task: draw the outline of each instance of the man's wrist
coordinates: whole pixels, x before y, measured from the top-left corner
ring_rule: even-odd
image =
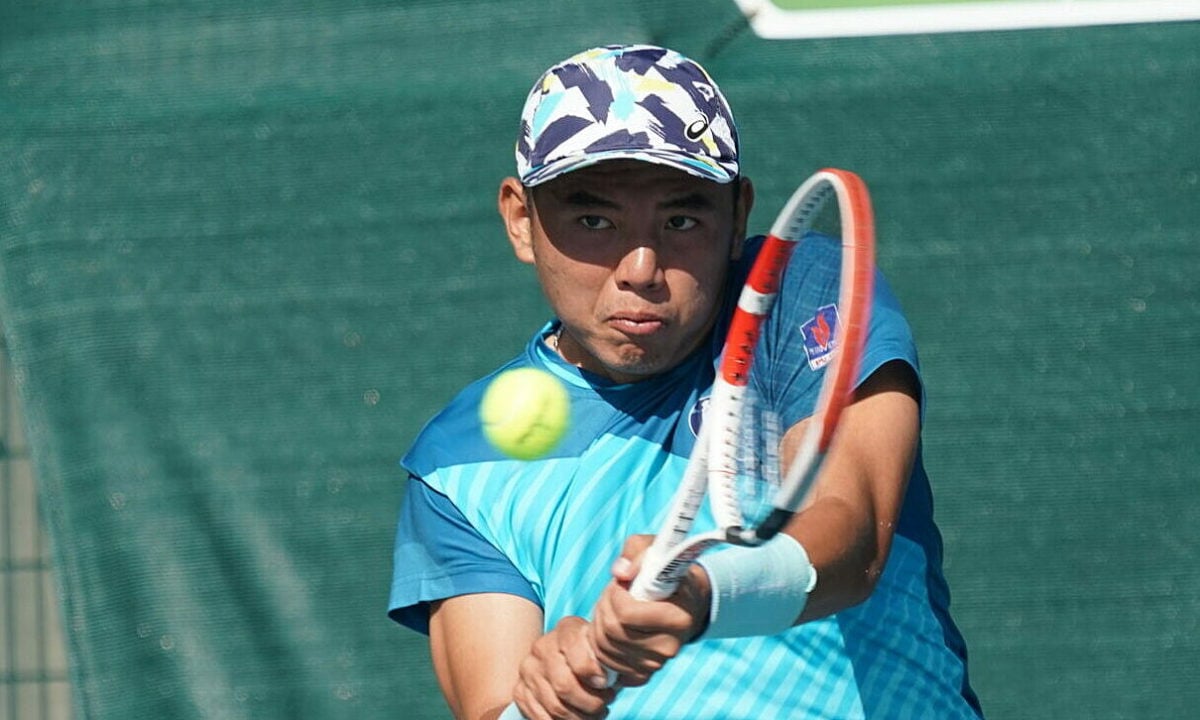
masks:
[[[802,545],[789,535],[782,533],[759,548],[734,547],[702,558],[697,564],[706,572],[709,587],[710,607],[708,626],[697,639],[727,638],[778,634],[794,625],[805,607],[809,593],[815,588],[817,580],[816,571]]]
[[[688,581],[683,585],[686,589],[686,609],[694,619],[692,631],[686,641],[691,642],[701,638],[708,628],[711,616],[712,596],[712,589],[710,579],[707,572],[698,565],[693,565],[689,570]]]

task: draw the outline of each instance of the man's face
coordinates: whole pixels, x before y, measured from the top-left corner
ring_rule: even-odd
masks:
[[[636,381],[671,369],[698,347],[714,324],[731,260],[740,253],[752,193],[747,182],[736,190],[666,167],[638,161],[609,161],[569,173],[532,189],[527,238],[512,238],[518,258],[534,265],[545,295],[564,327],[558,347],[564,358],[586,370],[620,383]],[[505,209],[505,191],[501,189],[501,210]]]

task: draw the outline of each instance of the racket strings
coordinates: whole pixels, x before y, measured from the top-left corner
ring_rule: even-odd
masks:
[[[741,526],[748,529],[757,526],[773,508],[782,482],[780,448],[782,433],[780,417],[755,392],[748,390],[743,405],[743,415],[736,438],[734,482],[737,506],[741,519]]]

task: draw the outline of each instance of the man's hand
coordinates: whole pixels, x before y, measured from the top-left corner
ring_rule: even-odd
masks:
[[[640,568],[641,558],[653,539],[651,535],[636,535],[627,539],[621,554],[612,567],[613,581],[605,590],[596,605],[590,629],[591,642],[600,663],[620,674],[620,684],[624,686],[641,686],[670,659],[676,656],[684,645],[701,634],[707,625],[711,600],[710,587],[706,573],[698,566],[693,566],[672,597],[659,601],[639,601],[629,593],[629,588]]]
[[[535,641],[529,654],[520,664],[518,681],[513,690],[513,699],[527,720],[576,719],[604,718],[607,714],[607,706],[615,698],[615,690],[607,687],[606,674],[596,657],[591,644],[589,625],[583,618],[568,616],[559,621],[555,628]]]

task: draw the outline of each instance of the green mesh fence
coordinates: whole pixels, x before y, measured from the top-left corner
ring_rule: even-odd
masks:
[[[854,168],[872,185],[879,222],[880,260],[914,321],[929,387],[927,457],[938,498],[958,619],[971,646],[973,679],[991,717],[1186,717],[1200,702],[1192,676],[1200,663],[1200,513],[1193,432],[1199,424],[1200,270],[1200,27],[1197,23],[822,41],[762,41],[741,28],[734,2],[576,3],[404,2],[135,3],[130,2],[0,4],[0,311],[17,379],[61,588],[76,712],[86,718],[446,718],[421,640],[385,620],[394,516],[403,483],[395,461],[424,420],[460,386],[515,351],[546,313],[530,272],[511,259],[494,212],[495,185],[510,169],[516,117],[527,86],[543,67],[580,48],[617,40],[667,43],[703,60],[732,98],[758,194],[761,229],[799,179],[823,164]]]

